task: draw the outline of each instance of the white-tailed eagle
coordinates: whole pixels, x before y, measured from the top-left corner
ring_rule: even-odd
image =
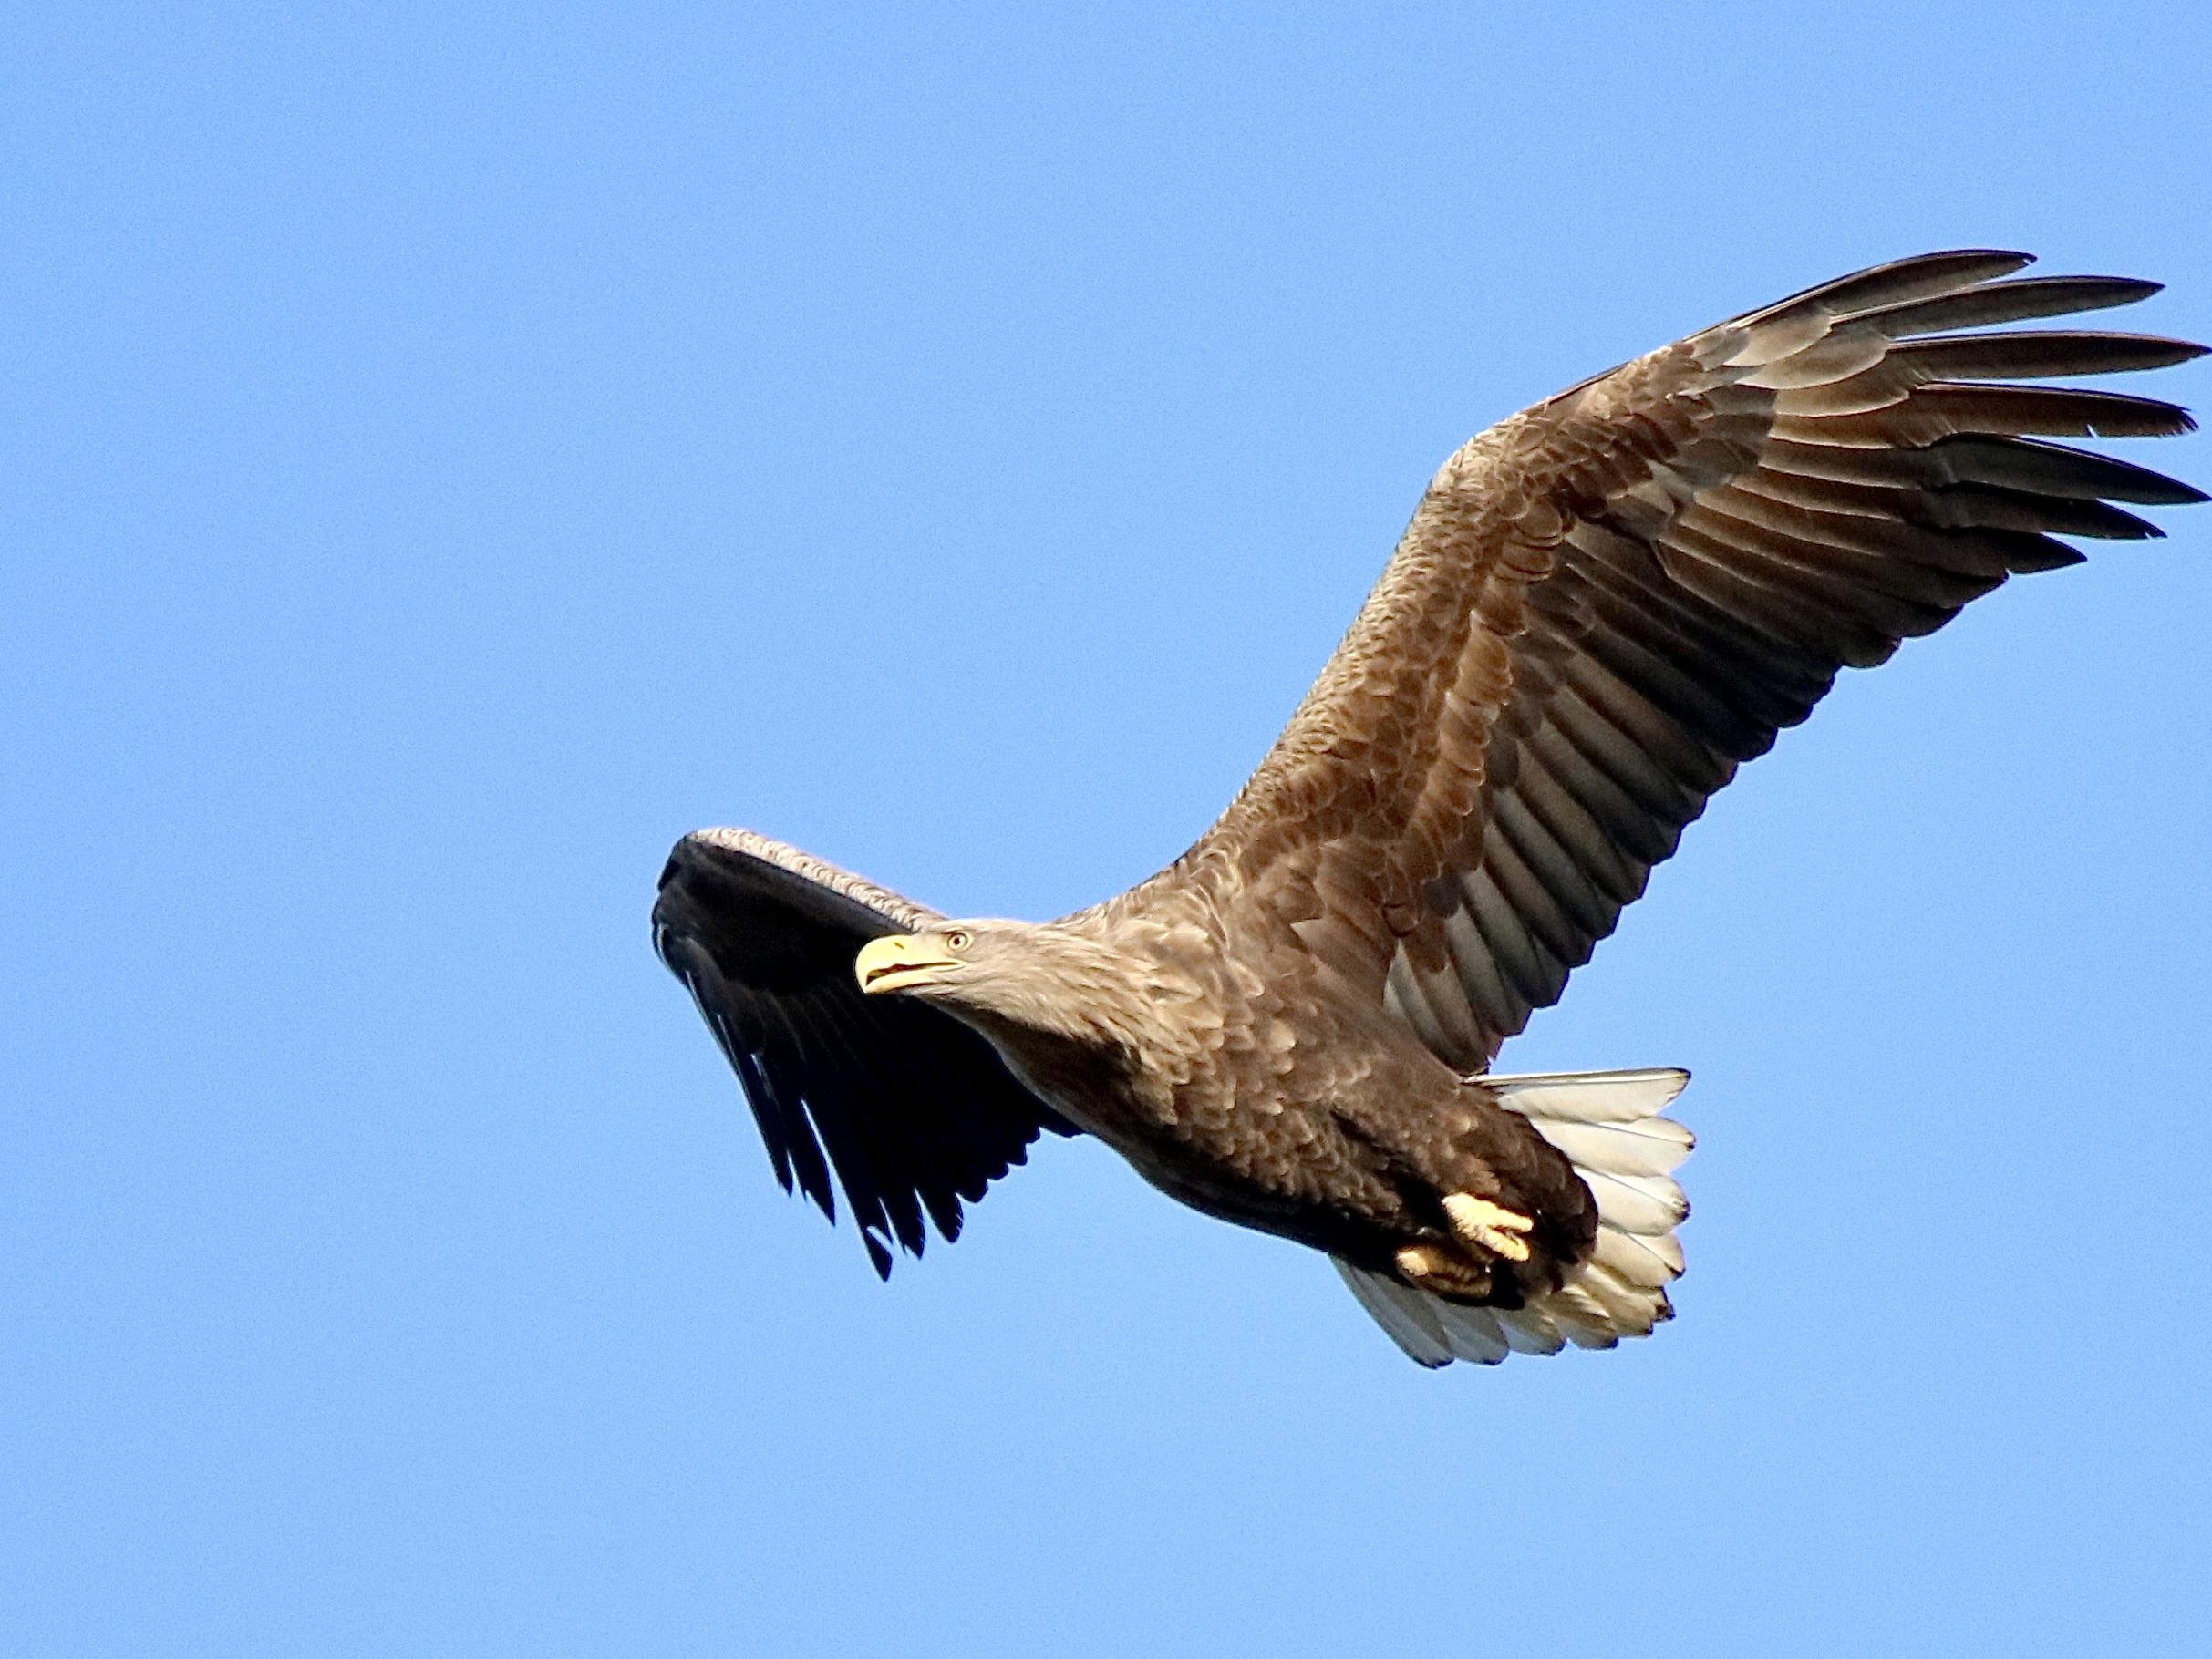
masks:
[[[687,835],[667,861],[653,918],[656,950],[690,992],[742,1082],[778,1174],[834,1217],[833,1175],[879,1273],[934,1225],[944,1238],[1042,1129],[1097,1135],[1163,1190],[1207,1213],[1324,1251],[1398,1345],[1425,1365],[1614,1343],[1669,1317],[1690,1133],[1660,1114],[1685,1080],[1678,1070],[1507,1077],[1487,1072],[1503,1042],[1554,1001],[1716,789],[1813,709],[1842,667],[1874,665],[2010,577],[2078,562],[2065,538],[2148,538],[2160,532],[2116,503],[2176,505],[2206,498],[2161,475],[2050,438],[2175,435],[2191,425],[2176,406],[2107,390],[2015,384],[2165,366],[2204,348],[2134,333],[2002,326],[2133,303],[2156,285],[2106,276],[2016,278],[2026,255],[1968,250],[1902,260],[1824,284],[1603,373],[1478,435],[1443,463],[1358,619],[1269,755],[1218,822],[1174,863],[1131,891],[1056,921],[950,920],[777,842],[735,829]]]

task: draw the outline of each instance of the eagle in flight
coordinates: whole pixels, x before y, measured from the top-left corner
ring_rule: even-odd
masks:
[[[2080,562],[2063,537],[2138,539],[2161,532],[2117,503],[2176,505],[2207,499],[2186,484],[2051,438],[2176,435],[2192,428],[2181,407],[2110,390],[2017,383],[2170,366],[2206,348],[2135,333],[2004,325],[2128,304],[2157,291],[2151,282],[2096,276],[2017,277],[2028,255],[1969,250],[1906,259],[1839,279],[1665,346],[1538,404],[1469,440],[1435,474],[1376,587],[1282,736],[1218,822],[1173,864],[1128,891],[1053,922],[950,919],[773,840],[726,828],[685,836],[661,875],[652,936],[737,1071],[780,1179],[835,1217],[834,1176],[878,1273],[961,1218],[1043,1130],[1096,1135],[1161,1190],[1206,1213],[1323,1251],[1387,1334],[1423,1365],[1614,1345],[1669,1317],[1690,1132],[1662,1114],[1687,1079],[1678,1069],[1509,1077],[1488,1071],[1504,1041],[1555,1000],[1716,789],[1813,709],[1844,666],[1872,666],[2007,579]]]

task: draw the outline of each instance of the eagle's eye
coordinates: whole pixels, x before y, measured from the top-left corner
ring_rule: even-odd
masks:
[[[953,929],[946,932],[943,936],[943,943],[949,951],[957,952],[966,950],[972,943],[972,934],[966,929]]]

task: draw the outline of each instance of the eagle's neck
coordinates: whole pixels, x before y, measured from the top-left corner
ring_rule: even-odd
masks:
[[[999,976],[945,1007],[987,1037],[1021,1080],[1078,1123],[1111,1141],[1124,1129],[1173,1121],[1173,1085],[1188,1075],[1198,1053],[1186,1011],[1197,989],[1169,963],[1127,943],[1064,922],[1042,924],[1027,937],[1019,973]]]

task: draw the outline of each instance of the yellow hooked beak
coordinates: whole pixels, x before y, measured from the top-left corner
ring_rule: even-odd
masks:
[[[855,958],[854,970],[859,987],[866,994],[884,994],[940,981],[946,971],[958,967],[958,961],[937,942],[925,936],[894,934],[873,940],[862,948]]]

